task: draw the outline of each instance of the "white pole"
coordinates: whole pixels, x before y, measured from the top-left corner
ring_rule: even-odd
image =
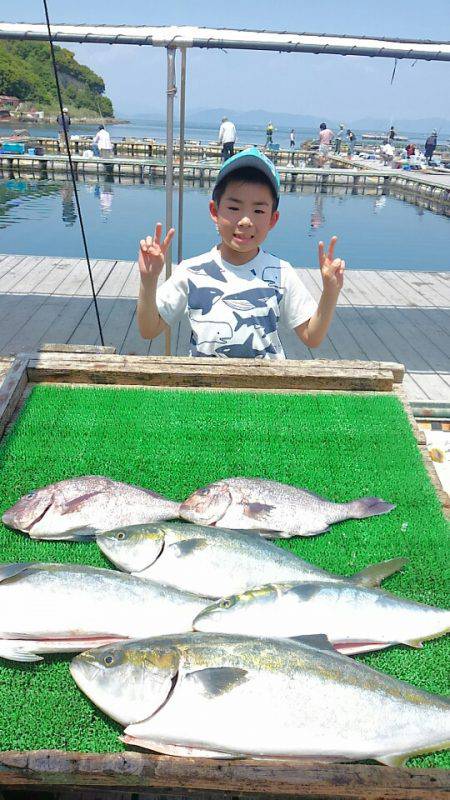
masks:
[[[184,172],[185,138],[185,99],[186,77],[186,48],[181,48],[181,55],[180,108],[180,139],[179,162],[179,179],[178,202],[178,263],[182,262],[183,254],[183,226]]]
[[[176,93],[175,70],[175,61],[176,49],[172,47],[167,47],[167,107],[166,130],[166,233],[173,225],[173,141],[174,131],[173,120],[174,98]],[[171,276],[172,268],[172,255],[171,246],[167,249],[166,258],[166,280]],[[165,334],[166,355],[171,355],[171,330],[169,329]]]

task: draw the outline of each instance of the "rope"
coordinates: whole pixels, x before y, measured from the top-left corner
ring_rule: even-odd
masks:
[[[48,32],[53,67],[61,116],[63,123],[64,138],[68,155],[71,176],[82,237],[86,261],[88,268],[93,300],[98,324],[101,345],[104,346],[104,341],[97,302],[86,238],[74,171],[70,149],[67,129],[64,123],[64,117],[62,97],[58,75],[54,48],[47,5],[47,0],[43,0],[44,9]]]

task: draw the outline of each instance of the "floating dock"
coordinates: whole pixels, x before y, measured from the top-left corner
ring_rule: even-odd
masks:
[[[329,334],[320,347],[312,351],[305,347],[293,332],[281,331],[283,343],[288,359],[349,359],[397,362],[405,363],[404,385],[410,402],[426,405],[431,402],[448,404],[450,395],[450,272],[424,272],[381,270],[349,270]],[[85,260],[0,254],[0,355],[36,351],[43,342],[59,342],[71,344],[99,344],[99,336]],[[135,319],[139,280],[138,263],[130,261],[93,260],[93,274],[105,344],[115,347],[119,354],[144,355],[161,355],[164,351],[164,336],[148,342],[140,336]],[[189,327],[184,319],[172,329],[172,355],[183,356],[189,352]],[[319,269],[298,269],[299,277],[317,299],[321,295]]]

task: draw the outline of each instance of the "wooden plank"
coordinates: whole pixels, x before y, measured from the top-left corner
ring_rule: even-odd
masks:
[[[147,791],[152,787],[176,788],[181,791],[198,790],[229,793],[272,794],[283,796],[343,800],[439,800],[448,800],[450,787],[448,772],[437,769],[409,769],[351,764],[321,765],[278,760],[265,761],[261,760],[214,761],[207,759],[169,757],[132,752],[108,754],[89,754],[46,750],[25,752],[0,752],[0,786],[14,788],[37,788],[51,790],[69,788],[122,790]]]
[[[1,287],[2,292],[9,292],[15,288],[15,286],[24,282],[26,286],[33,281],[35,272],[40,262],[43,261],[43,257],[29,256],[21,258],[19,262],[2,278]]]
[[[1,437],[22,395],[28,381],[27,372],[27,357],[19,357],[14,360],[3,378],[0,388],[0,437]]]
[[[0,279],[1,279],[16,266],[25,258],[25,256],[17,255],[11,255],[9,256],[4,256],[0,265]],[[3,291],[3,280],[2,282],[1,287]]]
[[[115,354],[115,348],[110,346],[77,345],[50,343],[45,343],[40,348],[41,352],[73,353],[110,354]]]
[[[154,359],[135,356],[85,356],[81,354],[64,354],[42,353],[30,358],[28,373],[31,381],[50,381],[136,384],[141,385],[208,386],[260,388],[317,389],[323,388],[361,391],[390,391],[393,383],[393,373],[388,369],[345,369],[334,363],[329,365],[321,364],[311,369],[310,362],[296,362],[296,368],[285,368],[286,361],[279,365],[262,366],[255,369],[253,360],[247,360],[246,364],[225,363],[222,359],[202,359],[203,364],[199,363],[200,359],[192,359],[187,363],[176,363],[176,359]]]

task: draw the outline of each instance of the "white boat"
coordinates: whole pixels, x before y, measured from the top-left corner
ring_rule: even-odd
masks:
[[[378,133],[365,133],[360,137],[364,140],[383,141],[389,138],[388,133],[384,134]],[[397,142],[404,141],[402,142],[407,142],[409,138],[395,134],[394,141]]]

